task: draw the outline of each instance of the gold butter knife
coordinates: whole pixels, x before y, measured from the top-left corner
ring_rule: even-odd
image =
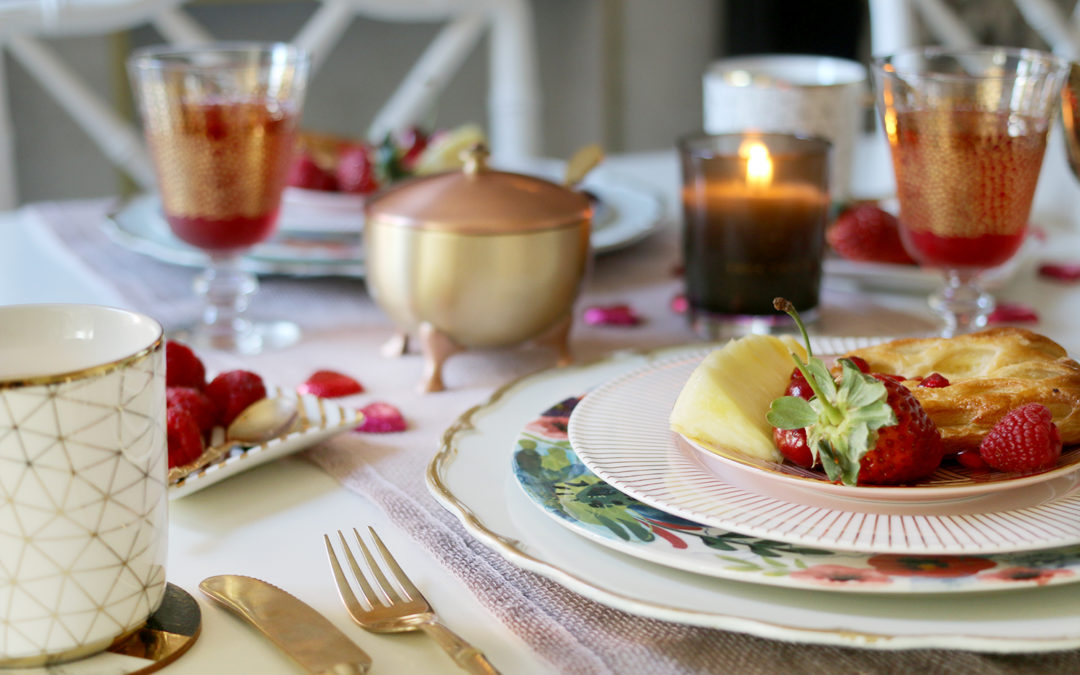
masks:
[[[310,673],[321,675],[360,675],[367,672],[371,664],[371,658],[331,622],[310,606],[280,588],[258,579],[236,575],[221,575],[207,578],[200,583],[200,589],[208,596],[235,613],[259,630]]]

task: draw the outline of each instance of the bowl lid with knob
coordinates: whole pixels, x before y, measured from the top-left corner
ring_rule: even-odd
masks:
[[[488,151],[481,143],[465,151],[465,164],[462,170],[441,173],[409,180],[378,194],[365,205],[365,218],[368,223],[384,223],[402,227],[471,235],[492,235],[513,234],[575,226],[591,216],[590,200],[582,193],[542,178],[492,169],[487,164]]]

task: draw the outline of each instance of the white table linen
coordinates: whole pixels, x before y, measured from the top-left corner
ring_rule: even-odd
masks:
[[[433,641],[421,635],[373,635],[351,623],[331,583],[320,534],[372,523],[451,628],[482,649],[503,673],[560,673],[505,624],[422,545],[372,502],[345,488],[316,465],[302,458],[285,458],[221,482],[171,505],[168,579],[196,597],[203,611],[203,632],[191,652],[167,668],[167,673],[247,672],[292,673],[301,671],[259,634],[209,602],[197,590],[199,580],[216,573],[250,574],[281,586],[320,610],[374,657],[373,673],[460,672]],[[204,354],[210,371],[244,366],[282,385],[295,385],[318,368],[334,368],[357,376],[369,390],[342,403],[354,406],[381,399],[399,406],[411,425],[408,432],[335,441],[362,444],[377,471],[379,457],[408,452],[419,466],[434,454],[438,438],[455,418],[509,380],[553,364],[554,356],[543,348],[528,347],[458,355],[448,362],[445,376],[450,392],[424,396],[413,391],[420,375],[420,359],[415,354],[398,361],[384,360],[377,350],[392,328],[356,280],[268,280],[253,309],[258,314],[303,303],[306,293],[319,299],[298,318],[306,331],[303,343],[285,352],[242,358],[219,354]],[[108,201],[39,204],[0,216],[0,303],[63,301],[158,307],[166,322],[196,305],[183,301],[192,270],[150,261],[126,270],[97,268],[107,256],[82,256],[78,232],[97,227]],[[578,307],[627,301],[647,319],[642,326],[629,328],[575,325],[571,343],[579,360],[593,360],[614,349],[655,347],[696,341],[684,322],[668,305],[681,286],[673,271],[679,257],[675,201],[677,174],[673,151],[611,159],[609,167],[658,186],[668,198],[669,224],[661,233],[627,250],[598,259]],[[844,284],[828,282],[818,332],[836,335],[886,335],[929,330],[935,324],[922,296],[863,292]],[[1000,295],[1003,299],[1031,304],[1042,316],[1035,328],[1061,342],[1074,354],[1080,353],[1080,294],[1078,287],[1039,279],[1030,263]],[[1037,255],[1080,262],[1080,236],[1068,230],[1075,193],[1070,176],[1055,173],[1043,179],[1033,221],[1053,229],[1052,245]],[[889,186],[879,147],[863,153],[860,192],[867,195],[887,194]],[[977,655],[937,652],[942,667],[988,667]],[[581,663],[578,672],[614,672],[619,663],[598,657]],[[889,667],[868,668],[857,650],[836,650],[850,666],[885,673]],[[671,662],[666,672],[709,672],[691,659],[687,663]],[[1017,657],[993,662],[1009,673],[1030,661]],[[777,662],[764,659],[743,665],[748,673]],[[791,646],[760,640],[784,654]],[[888,663],[883,655],[867,663]],[[149,268],[153,278],[139,278]]]

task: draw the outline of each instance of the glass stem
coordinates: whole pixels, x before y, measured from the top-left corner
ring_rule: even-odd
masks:
[[[194,291],[203,298],[204,302],[199,330],[211,347],[222,350],[235,351],[242,338],[252,331],[251,322],[243,315],[258,287],[258,281],[254,275],[241,269],[239,254],[211,254],[209,265],[194,280]]]
[[[945,285],[940,291],[931,295],[929,302],[931,308],[944,318],[945,325],[943,333],[946,338],[984,328],[987,324],[987,317],[993,311],[995,304],[993,296],[981,290],[978,284],[978,273],[959,270],[945,270]]]

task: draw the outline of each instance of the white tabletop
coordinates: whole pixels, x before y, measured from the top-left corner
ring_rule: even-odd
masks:
[[[502,672],[528,674],[552,671],[514,634],[482,607],[470,592],[370,502],[345,489],[316,466],[302,459],[285,458],[236,476],[170,505],[168,579],[197,598],[203,613],[202,634],[191,651],[167,669],[176,675],[218,672],[298,673],[303,671],[256,632],[207,600],[197,591],[200,579],[224,573],[244,574],[272,581],[315,607],[374,657],[373,674],[413,672],[438,673],[461,672],[434,642],[422,634],[373,635],[351,623],[331,583],[324,550],[318,542],[322,533],[374,524],[404,567],[450,627],[482,650]],[[0,304],[51,301],[124,304],[115,291],[95,278],[77,259],[46,245],[25,213],[0,214]],[[1048,288],[1028,275],[1006,288],[1006,298],[1034,305],[1043,317],[1038,329],[1063,343],[1071,352],[1080,354],[1080,294],[1067,286]],[[839,287],[826,294],[826,320],[834,331],[862,331],[880,310],[932,321],[923,298],[917,295],[859,293]],[[1078,192],[1060,154],[1051,151],[1032,220],[1058,228],[1070,226]],[[673,152],[613,158],[608,165],[658,187],[668,196],[671,212],[677,179]],[[868,196],[887,195],[891,187],[883,149],[875,139],[864,144],[857,169],[856,193]],[[632,299],[625,284],[621,289],[600,271],[586,291],[603,300]],[[1056,252],[1064,256],[1073,250],[1080,261],[1080,236],[1058,232]],[[595,334],[589,334],[585,351],[595,353],[633,341],[633,333],[626,333],[622,344],[599,344]],[[667,342],[692,339],[685,329],[671,328]],[[648,255],[648,239],[635,252],[615,255]],[[441,419],[450,420],[465,410],[440,411]],[[295,373],[318,364],[294,365]],[[435,447],[412,450],[434,454]],[[597,268],[614,263],[600,258]],[[672,279],[659,293],[675,287]]]
[[[333,586],[320,534],[373,524],[392,552],[451,629],[480,648],[503,673],[551,673],[526,645],[482,607],[468,589],[453,578],[408,537],[400,533],[376,506],[346,489],[311,463],[287,457],[238,475],[191,496],[170,502],[168,580],[197,598],[202,612],[202,633],[190,651],[167,668],[170,674],[242,673],[289,674],[305,672],[257,632],[211,602],[197,590],[200,580],[218,574],[241,574],[264,579],[282,587],[322,612],[373,657],[372,673],[453,673],[462,672],[433,641],[420,633],[372,635],[351,622]],[[71,302],[124,305],[115,292],[86,271],[78,260],[43,244],[31,220],[18,213],[0,214],[0,305],[39,302]]]

